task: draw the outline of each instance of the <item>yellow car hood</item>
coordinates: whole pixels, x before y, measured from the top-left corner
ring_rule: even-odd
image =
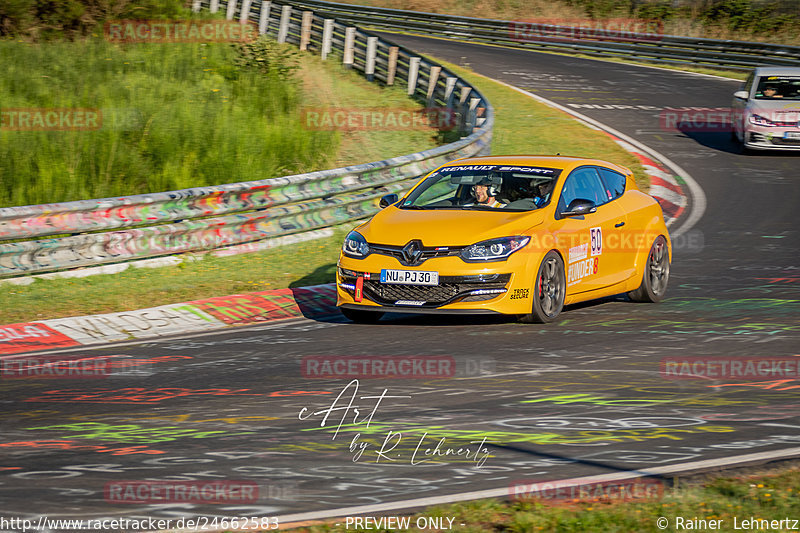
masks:
[[[526,234],[529,229],[544,222],[544,211],[520,212],[505,212],[501,210],[488,211],[478,210],[452,210],[448,209],[426,210],[400,209],[391,205],[379,213],[370,221],[358,229],[369,243],[402,246],[414,239],[421,240],[424,246],[464,246],[493,238]]]

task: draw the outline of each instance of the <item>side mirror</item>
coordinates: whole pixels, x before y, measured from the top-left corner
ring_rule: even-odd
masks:
[[[561,217],[576,216],[580,216],[596,212],[596,205],[593,201],[579,198],[573,200],[569,205],[566,210],[561,213]]]
[[[736,91],[733,96],[738,99],[743,100],[747,100],[749,97],[748,91],[742,90],[738,91]]]
[[[397,194],[391,193],[381,197],[379,203],[379,207],[383,209],[393,204],[398,202],[399,198]]]

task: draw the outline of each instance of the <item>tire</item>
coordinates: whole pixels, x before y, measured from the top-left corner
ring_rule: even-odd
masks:
[[[546,254],[539,267],[535,280],[533,291],[532,313],[519,316],[520,322],[531,323],[549,323],[554,321],[563,309],[566,291],[566,280],[563,260],[557,252],[551,250]]]
[[[385,313],[379,312],[365,311],[341,307],[339,309],[344,317],[356,323],[369,324],[373,324],[379,321]]]
[[[738,144],[738,148],[739,154],[744,155],[753,155],[753,151],[746,146],[743,142],[739,141]]]
[[[738,151],[742,155],[752,155],[753,151],[747,147],[745,143],[746,135],[746,130],[741,134],[743,135],[741,140],[735,136],[735,141]]]
[[[669,253],[666,240],[661,234],[655,240],[650,249],[645,267],[641,285],[635,290],[628,293],[631,300],[638,302],[646,302],[655,303],[662,300],[666,292],[669,279],[670,264],[669,261]]]

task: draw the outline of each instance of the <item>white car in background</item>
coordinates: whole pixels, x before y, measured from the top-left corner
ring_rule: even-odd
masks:
[[[735,93],[732,106],[732,135],[744,150],[800,150],[800,67],[758,67],[749,76],[740,90]]]

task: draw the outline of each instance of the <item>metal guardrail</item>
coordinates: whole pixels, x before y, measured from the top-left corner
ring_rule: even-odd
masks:
[[[745,71],[757,66],[800,66],[800,47],[765,43],[681,37],[654,33],[600,32],[543,22],[493,20],[336,3],[323,0],[300,0],[293,3],[359,26],[413,33],[520,48],[567,53],[578,53],[601,57],[617,57],[683,65],[718,67],[723,66],[728,69]]]
[[[431,106],[447,107],[456,114],[462,140],[418,153],[360,165],[279,178],[151,194],[0,209],[0,242],[0,251],[0,278],[212,249],[317,229],[363,218],[377,212],[377,199],[384,194],[408,189],[418,177],[450,160],[489,153],[494,119],[492,107],[482,94],[459,77],[412,51],[332,19],[294,9],[291,5],[266,1],[193,1],[194,10],[206,7],[215,12],[224,9],[227,18],[258,24],[259,32],[333,59],[338,59],[364,73],[368,79],[407,85],[409,95]]]

